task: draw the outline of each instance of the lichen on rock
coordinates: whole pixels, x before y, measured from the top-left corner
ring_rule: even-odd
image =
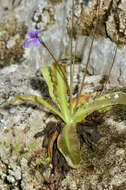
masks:
[[[44,2],[43,3],[38,5],[38,6],[35,10],[33,14],[33,20],[35,27],[41,29],[41,31],[43,31],[47,30],[49,26],[53,24],[55,22],[54,13],[54,9],[52,5],[50,5],[52,4],[48,2],[48,4],[46,1]]]
[[[3,67],[7,65],[18,63],[20,63],[23,57],[24,49],[24,41],[25,35],[27,31],[27,28],[25,24],[23,23],[18,22],[18,20],[15,15],[11,14],[8,14],[0,23],[0,67]]]
[[[119,45],[124,45],[126,42],[126,9],[125,0],[121,1],[103,0],[99,1],[100,5],[99,3],[97,12],[97,1],[93,0],[88,3],[88,6],[84,6],[83,0],[78,0],[80,1],[75,1],[74,18],[74,22],[73,26],[74,30],[74,37],[77,35],[84,35],[88,36],[92,35],[92,32],[96,25],[97,19],[97,15],[99,16],[97,26],[97,31],[95,35],[97,37],[109,37],[111,40]],[[71,12],[72,10],[71,7],[68,16],[67,27],[69,34],[71,30]]]
[[[90,36],[91,34],[92,29],[95,27],[97,20],[97,1],[93,0],[88,3],[88,6],[84,6],[84,4],[83,0],[80,0],[75,2],[74,17],[74,23],[73,25],[74,29],[74,33],[78,35],[85,35]],[[99,19],[97,29],[97,33],[96,31],[97,36],[106,36],[105,27],[105,22],[107,19],[107,15],[110,8],[111,2],[111,0],[106,0],[108,1],[101,0],[100,2],[99,9]],[[71,15],[72,14],[68,15],[68,22],[67,27],[69,32],[71,29]]]
[[[119,44],[124,45],[126,42],[126,15],[124,7],[117,5],[119,6],[115,7],[113,11],[111,11],[111,13],[109,17],[108,16],[108,21],[106,23],[106,28],[108,36],[112,39],[111,40]]]

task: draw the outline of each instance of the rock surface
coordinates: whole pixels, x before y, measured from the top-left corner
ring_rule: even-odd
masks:
[[[28,28],[28,30],[32,28],[41,28],[41,37],[51,50],[55,57],[58,59],[66,57],[69,57],[70,52],[69,37],[71,29],[71,0],[66,2],[62,1],[52,1],[34,0],[30,1],[24,0],[9,1],[5,0],[7,2],[1,1],[1,13],[4,23],[8,22],[8,26],[4,27],[2,23],[0,29],[1,33],[0,38],[1,39],[0,44],[1,49],[0,54],[0,65],[5,65],[9,64],[18,63],[22,61],[24,36],[26,32],[26,25]],[[125,56],[125,31],[126,27],[125,20],[126,16],[125,11],[125,0],[121,1],[114,1],[113,4],[111,0],[107,1],[101,0],[100,2],[99,17],[99,21],[96,34],[97,38],[95,41],[92,55],[91,57],[89,71],[93,74],[101,74],[105,73],[108,74],[112,63],[112,58],[114,54],[114,50],[115,46],[114,41],[118,45],[124,45],[118,48],[116,60],[111,74],[112,83],[116,85],[120,84],[124,85],[126,80],[125,73],[125,67],[126,69],[125,61],[126,57]],[[83,37],[85,35],[89,36],[92,35],[92,30],[96,23],[96,19],[97,15],[96,6],[97,5],[95,0],[89,1],[88,7],[85,7],[83,1],[79,0],[80,1],[75,2],[74,33],[75,37],[79,36],[78,45],[78,50],[76,56],[82,60],[82,63],[85,63],[87,59],[90,40],[91,39]],[[36,68],[38,69],[45,64],[49,64],[53,61],[44,47],[37,48],[39,49],[33,48],[25,50],[24,58],[32,64],[36,64]],[[9,23],[13,26],[10,31]],[[109,36],[110,40],[105,38]],[[26,23],[23,25],[21,24]]]
[[[0,67],[3,67],[7,65],[20,63],[23,61],[24,47],[23,47],[24,42],[24,38],[27,31],[27,27],[26,26],[23,22],[21,23],[19,23],[17,17],[11,13],[3,19],[0,23]]]
[[[53,60],[44,47],[24,49],[23,44],[26,37],[27,30],[31,29],[40,28],[41,32],[40,36],[48,46],[56,58],[64,61],[70,58],[70,45],[71,17],[71,9],[72,1],[55,0],[51,1],[39,0],[0,0],[0,15],[1,19],[0,24],[0,104],[5,101],[8,101],[17,95],[28,94],[41,95],[48,98],[48,93],[47,86],[40,74],[39,70],[41,66],[51,64]],[[43,138],[34,139],[34,135],[45,128],[48,121],[53,120],[53,117],[48,115],[45,111],[29,105],[23,105],[0,110],[0,190],[38,190],[43,189],[44,175],[42,168],[37,166],[46,158],[46,151],[42,146]],[[93,153],[85,144],[82,148],[82,161],[81,168],[69,172],[66,177],[61,183],[62,190],[126,190],[126,144],[125,140],[126,136],[126,108],[116,107],[114,110],[109,112],[105,117],[105,122],[99,129],[103,137],[101,139],[95,147],[95,151]],[[101,83],[102,75],[108,74],[112,63],[112,59],[114,55],[115,47],[117,46],[117,53],[114,65],[110,77],[110,84],[107,88],[115,86],[120,89],[121,86],[125,87],[126,81],[126,45],[126,19],[125,8],[126,1],[113,0],[101,0],[100,3],[99,21],[88,70],[89,74],[86,78],[84,92],[91,92],[96,94],[96,89],[101,88]],[[84,5],[83,0],[75,1],[74,36],[73,51],[78,38],[78,45],[76,53],[77,62],[75,66],[75,75],[79,72],[80,79],[82,79],[83,73],[83,67],[86,63],[87,58],[91,41],[92,31],[96,23],[96,0],[91,0],[86,8]],[[77,84],[79,79],[74,75],[74,83]],[[69,69],[69,59],[68,62]]]

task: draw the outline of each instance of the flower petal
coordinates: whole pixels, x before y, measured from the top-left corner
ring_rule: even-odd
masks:
[[[25,48],[29,48],[31,44],[31,40],[27,39],[24,41],[24,46]]]
[[[35,47],[38,47],[40,44],[40,42],[38,38],[36,38],[32,40],[33,43]]]
[[[40,34],[40,29],[37,29],[35,32],[35,35],[37,39],[39,32]]]
[[[32,29],[28,31],[28,34],[30,38],[35,38],[36,36],[35,37],[35,33]]]

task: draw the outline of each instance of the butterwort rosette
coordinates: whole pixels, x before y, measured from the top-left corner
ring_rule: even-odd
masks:
[[[40,45],[40,41],[38,35],[40,32],[40,30],[38,29],[35,31],[31,29],[31,30],[28,31],[28,35],[29,37],[25,40],[24,45],[25,48],[28,48],[32,45],[36,47],[38,47]]]

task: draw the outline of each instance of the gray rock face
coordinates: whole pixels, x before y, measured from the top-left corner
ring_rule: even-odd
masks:
[[[56,3],[55,6],[50,2],[40,1],[38,0],[31,3],[27,1],[22,1],[20,7],[16,9],[16,14],[19,15],[23,13],[27,10],[29,13],[22,18],[21,19],[25,20],[26,24],[28,25],[29,29],[35,27],[40,28],[42,32],[40,35],[43,40],[48,46],[51,50],[55,57],[58,59],[69,55],[69,47],[70,49],[69,42],[70,42],[68,33],[70,29],[71,23],[71,15],[70,17],[71,9],[71,1]],[[105,37],[101,37],[95,40],[91,57],[89,67],[89,72],[96,75],[99,74],[108,74],[111,67],[112,61],[113,55],[114,57],[115,44],[108,39],[104,38]],[[94,7],[96,6],[96,2],[94,1],[89,2],[89,6],[84,9],[82,7],[82,2],[81,0],[75,3],[75,26],[77,26],[77,30],[75,27],[75,33],[82,34],[81,30],[87,31],[93,25],[95,25],[95,21],[93,24],[94,14],[95,16]],[[125,75],[125,66],[126,68],[125,61],[126,57],[125,56],[125,46],[121,47],[123,48],[118,48],[116,59],[111,73],[111,77],[110,81],[114,84],[117,85],[121,84],[124,85],[126,80]],[[31,50],[26,50],[26,58],[32,62],[36,62],[38,68],[45,64],[49,64],[53,61],[44,47],[40,47],[39,49],[31,48]],[[111,1],[104,1],[106,2],[101,1],[100,18],[104,20],[104,17],[108,9],[112,10],[114,8],[121,9],[121,12],[118,12],[118,16],[121,17],[122,13],[125,15],[124,10],[123,1],[118,4],[118,1],[113,3],[111,7]],[[83,37],[79,37],[78,48],[76,56],[83,58],[82,63],[84,63],[87,58],[89,50],[90,39]],[[115,36],[109,35],[110,27],[112,27],[112,24],[108,25],[110,16],[111,17],[112,11],[110,11],[110,15],[106,23],[107,30],[106,33],[113,41],[118,42],[114,40]],[[124,42],[125,42],[125,29],[121,31],[121,28],[120,31],[124,34],[124,38],[118,38]],[[120,22],[120,27],[125,28],[125,22]],[[90,14],[90,20],[88,20],[88,25],[86,25],[87,20],[84,22],[85,17],[87,19]],[[99,32],[99,35],[104,35],[103,32]],[[83,22],[79,19],[83,16]],[[98,32],[100,27],[103,28],[101,23],[102,26],[98,27]],[[85,39],[87,43],[85,46]],[[116,15],[116,12],[112,13]],[[28,16],[30,13],[30,17]],[[112,30],[115,31],[115,29]]]
[[[23,0],[21,1],[7,1],[9,9],[14,9],[14,13],[19,20],[25,22],[29,29],[34,28],[40,28],[41,32],[40,37],[47,45],[57,59],[64,57],[69,56],[70,49],[69,42],[70,42],[68,33],[70,32],[71,20],[71,7],[72,1],[63,2],[59,2],[53,3],[42,0],[32,1]],[[111,1],[101,1],[100,8],[100,20],[104,20],[104,17],[108,9],[110,9],[108,18],[106,22],[106,33],[113,41],[117,42],[117,37],[118,35],[119,40],[125,42],[125,22],[122,21],[125,20],[124,1],[120,2],[116,1],[111,5]],[[114,55],[115,44],[108,39],[101,37],[95,40],[91,57],[89,67],[89,72],[92,74],[108,74],[112,63],[112,59]],[[75,3],[74,33],[81,35],[88,34],[88,30],[95,25],[95,16],[94,8],[96,5],[95,1],[90,1],[88,7],[83,8],[83,3],[81,0]],[[119,84],[124,85],[126,80],[125,73],[125,46],[121,47],[123,48],[118,48],[116,60],[113,67],[110,80],[113,84],[117,85]],[[51,64],[53,60],[48,53],[44,47],[36,48],[32,47],[29,49],[25,49],[24,58],[29,62],[36,65],[36,69],[38,69],[42,66],[46,64]],[[90,38],[86,38],[82,36],[80,36],[78,41],[78,48],[76,56],[81,58],[84,65],[86,62],[89,50]],[[124,19],[119,22],[120,24],[119,34],[116,30],[117,27],[110,29],[114,25],[109,21],[116,22],[114,19],[109,19],[113,17],[115,18],[116,11],[112,12],[113,8],[115,11],[116,7],[118,10],[118,15],[119,19],[123,15]],[[8,51],[14,47],[16,42],[16,36],[11,36],[8,41],[7,39],[5,44],[8,50],[4,51]],[[103,28],[102,23],[98,29],[99,35],[104,35],[103,32],[99,32],[99,28]],[[91,19],[87,21],[88,16],[89,14]],[[1,5],[4,8],[4,4],[2,0]],[[81,32],[82,28],[86,32]],[[5,56],[2,51],[1,56]],[[83,15],[83,23],[81,18]],[[124,34],[120,37],[120,33]],[[87,42],[85,46],[85,39]],[[4,43],[0,45],[3,47]],[[22,47],[19,46],[18,49]],[[11,60],[11,65],[13,62]],[[20,39],[20,35],[18,38]],[[110,32],[113,31],[114,33]]]
[[[113,62],[113,58],[115,54],[116,47],[115,43],[111,42],[110,39],[99,38],[94,41],[93,48],[90,59],[89,66],[89,71],[91,74],[100,75],[98,74],[108,75],[111,68]],[[124,48],[117,48],[117,52],[113,67],[112,68],[110,76],[110,83],[117,85],[122,84],[120,85],[125,85],[126,77],[125,73],[126,71],[126,47],[122,47]],[[90,39],[80,38],[79,40],[81,45],[79,46],[79,50],[82,46],[83,47],[85,48],[83,50],[81,49],[83,52],[83,56],[82,63],[85,64],[86,64],[88,52],[90,47],[91,41]],[[84,44],[86,40],[87,42],[88,43],[84,46]]]

